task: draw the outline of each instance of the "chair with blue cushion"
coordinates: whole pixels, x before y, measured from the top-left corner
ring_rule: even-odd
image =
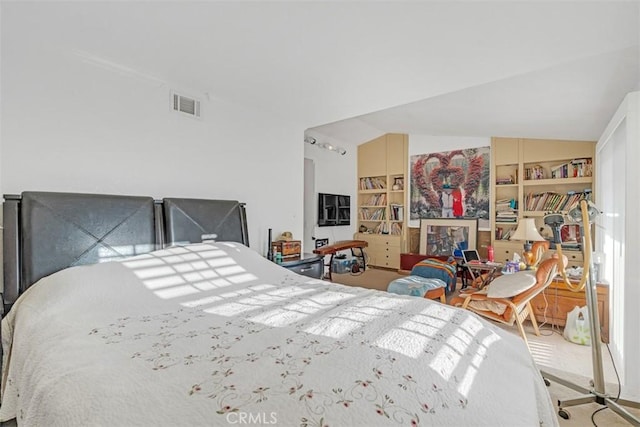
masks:
[[[442,303],[446,303],[446,298],[445,293],[446,283],[439,279],[435,278],[427,278],[411,275],[394,280],[388,285],[387,292],[403,295],[407,295],[423,297],[429,299],[434,299],[439,298]]]
[[[451,293],[456,290],[457,278],[457,271],[456,262],[453,257],[446,261],[433,258],[428,258],[416,263],[412,269],[410,275],[413,276],[419,276],[424,278],[439,279],[445,283],[447,294]]]
[[[388,286],[387,292],[405,295],[410,295],[433,299],[439,298],[441,302],[446,303],[446,290],[452,292],[455,288],[457,280],[455,261],[450,262],[429,258],[421,261],[414,265],[409,276],[394,280]]]

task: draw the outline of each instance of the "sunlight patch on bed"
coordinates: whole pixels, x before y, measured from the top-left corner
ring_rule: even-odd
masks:
[[[473,385],[475,377],[483,360],[487,353],[490,346],[501,339],[495,332],[491,331],[491,333],[482,340],[481,345],[476,349],[476,354],[472,360],[472,363],[467,365],[467,369],[462,379],[458,388],[459,393],[466,397],[468,397],[470,391]]]
[[[206,259],[217,258],[223,256],[228,256],[228,253],[221,249],[214,248],[206,245],[203,245],[192,251],[197,253],[200,258]]]
[[[186,252],[186,253],[180,255],[180,259],[185,262],[192,262],[202,260],[201,256],[195,253],[190,252]],[[222,252],[221,251],[221,256],[227,255]]]
[[[410,319],[404,322],[396,328],[408,331],[413,332],[419,333],[428,337],[429,338],[433,338],[436,334],[445,324],[435,321],[424,316],[418,316],[414,316]]]
[[[323,310],[323,308],[314,303],[309,299],[302,299],[282,307],[278,307],[267,312],[259,313],[248,320],[275,327],[286,326],[299,321],[318,311]],[[278,302],[284,302],[288,300],[293,296],[304,295],[304,294],[317,292],[318,290],[314,288],[287,287],[290,291],[282,293],[279,289],[278,292],[268,292],[262,295],[278,298]]]
[[[155,257],[150,256],[146,256],[143,258],[142,256],[134,260],[128,261],[122,261],[121,264],[131,269],[137,269],[151,267],[155,267],[161,265],[165,265],[161,260]]]
[[[274,327],[284,327],[301,320],[308,316],[305,313],[295,312],[283,307],[253,316],[248,320]]]
[[[472,365],[468,365],[466,371],[461,380],[458,387],[458,391],[462,396],[467,397],[469,396],[469,393],[474,382],[478,369]]]
[[[234,258],[228,257],[222,257],[224,258],[211,259],[207,260],[203,260],[202,263],[207,265],[210,267],[215,268],[234,265],[237,265],[236,261],[232,259]]]
[[[349,303],[335,309],[335,313],[307,327],[304,331],[314,334],[326,336],[334,338],[341,338],[353,331],[364,326],[369,322],[385,316],[389,311],[398,309],[409,302],[408,300],[390,298],[383,295],[349,301]],[[334,307],[336,302],[356,298],[356,295],[346,293],[334,292],[324,292],[322,294],[313,297],[318,302],[327,305],[329,309]]]
[[[178,255],[173,255],[169,256],[166,256],[162,257],[163,261],[164,261],[170,265],[175,265],[181,263],[185,262],[184,261],[183,257]]]
[[[336,303],[354,298],[355,296],[351,294],[342,293],[331,291],[325,291],[309,298],[309,300],[316,304],[329,306],[330,308],[334,307]]]
[[[215,285],[210,281],[209,281],[203,280],[205,281],[196,282],[192,282],[192,286],[196,288],[201,291],[209,291],[220,288],[220,287]]]
[[[181,274],[184,279],[190,282],[194,282],[201,281],[208,279],[200,272],[189,272],[191,273],[187,273]]]
[[[381,348],[400,353],[412,358],[419,358],[432,340],[432,339],[421,332],[416,332],[404,329],[394,328],[375,340],[373,344]]]
[[[169,276],[156,279],[151,279],[143,280],[143,284],[150,289],[155,289],[164,288],[172,286],[181,285],[185,283],[184,279],[182,277],[175,275],[171,275],[173,276]]]
[[[156,277],[175,275],[175,271],[171,267],[167,266],[161,266],[163,267],[158,267],[138,269],[135,270],[134,273],[138,278],[143,279],[148,279]]]
[[[331,316],[333,317],[321,319],[305,329],[305,332],[316,335],[319,335],[337,339],[341,338],[360,327],[364,326],[362,322],[360,322],[335,316]]]
[[[433,371],[437,373],[444,379],[448,381],[456,368],[462,357],[460,352],[453,348],[447,345],[443,345],[428,366],[433,369]],[[447,340],[448,345],[451,340]]]
[[[427,335],[432,336],[439,330],[444,327],[449,323],[439,318],[431,316],[426,315],[421,313],[413,316],[405,323],[399,326],[411,330],[420,330]],[[432,333],[427,333],[427,331],[432,331]]]
[[[228,316],[233,316],[263,308],[267,306],[288,301],[288,295],[292,295],[293,292],[283,295],[278,295],[268,292],[262,293],[276,287],[268,284],[262,284],[245,288],[237,292],[231,292],[223,294],[216,302],[223,302],[227,299],[245,296],[255,292],[261,292],[242,299],[206,309],[205,312]],[[309,288],[297,288],[297,294],[302,294],[315,291]]]
[[[276,287],[272,290],[266,293],[269,295],[277,296],[281,296],[287,298],[292,296],[303,295],[308,293],[317,292],[317,289],[313,288],[296,286],[285,286],[283,287]]]
[[[105,247],[99,248],[98,252],[99,262],[105,262],[114,259],[120,258],[123,256],[132,256],[140,254],[145,254],[151,252],[155,249],[155,245],[149,244],[136,244],[134,245],[128,245],[112,246],[111,248]],[[113,254],[115,250],[116,254]]]
[[[437,318],[448,324],[457,312],[457,309],[449,306],[437,303],[433,303],[428,305],[426,309],[420,313]]]
[[[485,326],[479,319],[475,317],[470,314],[469,313],[461,323],[460,322],[459,329],[462,331],[467,333],[470,337],[475,337],[481,330],[485,328]]]
[[[231,282],[235,284],[245,283],[259,279],[258,278],[258,277],[251,273],[244,273],[246,274],[242,274],[228,277],[226,278]]]
[[[177,286],[165,289],[154,291],[157,296],[163,299],[169,299],[179,297],[196,293],[200,292],[199,290],[190,285],[183,286]]]
[[[230,276],[235,274],[242,273],[246,272],[246,270],[242,267],[238,265],[234,265],[232,266],[220,268],[217,268],[216,271],[220,276]]]
[[[396,309],[400,307],[409,303],[409,300],[395,298],[387,296],[385,293],[380,293],[380,295],[370,296],[359,300],[359,302],[354,306],[361,306],[370,305],[375,308],[382,309]]]
[[[208,263],[202,260],[198,260],[198,261],[191,262],[190,264],[194,270],[198,270],[200,271],[207,270],[211,270],[211,268],[208,264]]]
[[[467,316],[460,326],[453,331],[446,339],[446,345],[443,345],[430,363],[430,367],[448,382],[458,366],[462,356],[468,352],[470,347],[473,345],[474,339],[484,327],[479,321],[471,316]],[[473,356],[474,366],[479,367],[482,359],[486,353],[486,346],[475,351],[475,355]],[[483,341],[483,346],[487,343],[491,344],[493,341],[485,339]],[[493,335],[498,336],[492,331],[489,336]]]
[[[250,289],[255,292],[264,291],[276,288],[274,285],[268,284],[260,284],[256,285],[253,285],[248,287],[248,289]]]
[[[234,291],[221,294],[219,295],[225,299],[229,298],[233,298],[238,297],[249,294],[252,292],[248,289],[239,289]]]
[[[223,298],[219,296],[212,296],[204,298],[203,298],[186,302],[182,303],[181,305],[188,307],[197,307],[214,303],[221,301],[223,301]]]
[[[268,296],[263,294],[264,295],[257,295],[250,298],[247,298],[221,305],[205,310],[205,312],[213,313],[226,316],[235,316],[268,306],[282,301],[282,299]]]
[[[204,312],[225,316],[229,317],[238,315],[257,309],[256,304],[244,304],[240,302],[231,303],[220,305],[210,308],[204,310]]]
[[[217,279],[210,280],[210,281],[214,286],[219,287],[223,287],[230,286],[233,284],[232,283],[223,278],[219,278]]]
[[[212,279],[217,278],[220,276],[214,271],[209,269],[207,270],[200,270],[199,272],[202,276],[203,277],[207,279]]]

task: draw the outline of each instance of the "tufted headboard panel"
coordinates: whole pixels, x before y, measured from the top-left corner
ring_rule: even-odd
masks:
[[[244,204],[237,201],[227,200],[189,199],[185,198],[166,198],[162,201],[165,226],[165,245],[171,245],[202,242],[209,235],[218,241],[234,241],[249,246],[246,219],[246,214]]]
[[[26,289],[41,278],[68,267],[102,262],[145,253],[170,245],[201,242],[206,235],[216,235],[215,240],[239,242],[249,246],[245,206],[239,201],[173,198],[158,200],[148,197],[94,194],[45,192],[24,192],[20,195],[6,195],[3,206],[4,222],[4,289],[3,296],[4,308],[8,309]]]
[[[44,192],[25,192],[20,196],[5,196],[4,211],[5,226],[4,245],[4,304],[9,305],[32,284],[43,277],[68,267],[103,262],[114,259],[149,252],[161,247],[161,235],[156,232],[156,219],[153,198],[132,196]]]

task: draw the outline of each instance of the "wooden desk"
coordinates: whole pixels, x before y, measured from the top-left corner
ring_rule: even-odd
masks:
[[[545,321],[549,324],[565,327],[567,314],[576,306],[582,307],[586,305],[586,298],[585,291],[571,292],[561,279],[555,279],[545,291],[532,299],[531,304],[536,320],[540,323]],[[596,287],[598,312],[601,329],[601,337],[603,342],[609,343],[609,285],[604,283],[598,283]],[[546,308],[546,319],[545,316],[545,306]],[[544,296],[548,302],[545,302]]]

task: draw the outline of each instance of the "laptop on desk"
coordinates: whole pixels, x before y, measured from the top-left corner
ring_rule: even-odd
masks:
[[[478,250],[472,249],[474,250],[463,250],[463,258],[466,264],[467,263],[481,263],[481,260],[477,251]]]

